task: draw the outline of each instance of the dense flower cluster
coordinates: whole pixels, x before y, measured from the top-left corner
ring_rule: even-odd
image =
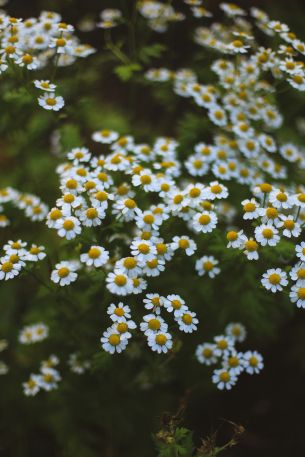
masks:
[[[249,260],[258,260],[260,251],[266,248],[276,246],[285,238],[291,241],[286,259],[281,259],[287,269],[288,264],[290,278],[293,284],[290,291],[290,299],[300,308],[305,308],[305,243],[301,240],[305,225],[305,187],[301,186],[293,192],[283,187],[279,188],[268,183],[264,183],[253,188],[255,197],[242,201],[243,219],[251,221],[253,229],[251,235],[245,234],[243,230],[232,230],[227,233],[228,247],[242,250]],[[288,284],[288,274],[282,268],[270,268],[263,274],[261,282],[264,287],[274,293],[283,290]]]
[[[73,64],[77,58],[85,58],[96,51],[89,45],[81,44],[75,35],[73,26],[62,21],[61,15],[57,13],[48,11],[42,11],[38,18],[30,18],[26,19],[11,17],[4,12],[0,12],[0,75],[5,72],[10,71],[15,72],[18,68],[24,71],[38,71],[45,68],[50,61],[56,69],[57,66],[63,67]],[[62,97],[55,94],[56,85],[47,80],[33,80],[34,87],[44,92],[38,99],[39,105],[48,110],[53,110],[57,111],[64,106],[64,101]]]
[[[204,343],[197,346],[196,353],[197,360],[202,364],[210,366],[220,363],[221,367],[214,370],[212,380],[216,384],[218,389],[223,390],[230,390],[236,383],[240,374],[244,372],[250,374],[256,374],[260,372],[264,366],[262,356],[256,351],[247,351],[243,353],[238,351],[235,347],[237,343],[242,343],[246,337],[246,331],[242,324],[236,323],[230,323],[225,330],[225,334],[216,336],[213,343]]]
[[[86,147],[76,147],[67,152],[66,161],[57,167],[61,193],[51,211],[37,196],[21,193],[11,188],[0,189],[0,227],[11,224],[4,207],[11,203],[33,221],[42,221],[64,241],[66,249],[51,264],[50,279],[56,292],[83,278],[98,280],[105,293],[105,304],[111,324],[101,336],[101,347],[110,354],[123,352],[138,328],[152,351],[162,354],[175,350],[175,327],[186,334],[197,330],[199,319],[186,300],[172,290],[164,292],[149,289],[154,280],[188,256],[191,260],[194,274],[209,282],[220,274],[223,260],[220,250],[214,251],[210,241],[216,238],[227,245],[228,250],[239,250],[249,261],[266,260],[261,279],[262,287],[273,293],[283,290],[291,280],[290,299],[300,308],[305,308],[305,243],[302,239],[305,222],[305,186],[300,184],[286,184],[291,171],[305,171],[305,149],[288,138],[283,139],[279,131],[285,120],[277,105],[276,84],[282,84],[289,89],[305,90],[304,62],[299,60],[305,53],[305,44],[291,32],[286,24],[270,20],[266,14],[256,8],[250,9],[255,25],[269,36],[277,36],[275,49],[262,47],[254,38],[255,29],[246,18],[246,11],[233,4],[223,3],[219,6],[228,19],[228,26],[217,23],[195,29],[195,43],[219,53],[211,65],[213,81],[202,82],[192,69],[150,68],[144,77],[152,83],[173,83],[174,92],[196,104],[199,112],[210,124],[208,139],[197,140],[192,151],[181,160],[178,142],[174,138],[158,137],[153,144],[137,143],[132,135],[120,136],[118,132],[106,129],[94,132],[92,138],[100,152],[93,153]],[[63,23],[57,13],[43,12],[38,19],[18,20],[3,14],[0,18],[1,57],[0,68],[3,73],[10,66],[26,67],[28,71],[43,68],[51,58],[56,65],[64,66],[93,52],[92,48],[80,45],[73,34],[73,27]],[[213,343],[205,343],[198,346],[196,352],[199,362],[208,365],[220,363],[212,379],[219,389],[231,389],[241,372],[258,373],[263,367],[262,357],[257,351],[237,352],[235,344],[244,341],[246,332],[242,324],[230,324],[223,335],[216,336]],[[27,262],[36,262],[46,257],[43,246],[31,245],[28,249],[26,241],[7,241],[3,248],[4,254],[0,259],[0,280],[12,279],[25,269]],[[169,22],[185,19],[185,15],[174,10],[171,5],[151,0],[138,1],[138,10],[153,30],[164,33]],[[57,356],[51,356],[23,386],[25,395],[35,395],[41,390],[54,390],[61,379]],[[31,87],[42,91],[38,104],[47,110],[59,111],[64,105],[63,97],[55,95],[56,85],[50,79],[34,79]],[[18,339],[23,345],[41,341],[48,336],[48,328],[44,323],[23,327]],[[120,10],[106,9],[101,12],[98,28],[109,29],[125,21]],[[81,374],[90,369],[90,362],[76,352],[71,354],[68,363],[72,372]],[[202,6],[200,0],[185,0],[185,6],[197,18],[210,18],[212,14]],[[266,269],[268,253],[285,243],[285,249],[279,259],[282,265]],[[236,184],[251,194],[236,205],[231,197]],[[142,321],[137,324],[133,319],[133,302],[145,309]],[[175,326],[170,325],[166,319],[170,313]]]

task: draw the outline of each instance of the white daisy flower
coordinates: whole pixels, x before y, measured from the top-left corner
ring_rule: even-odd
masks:
[[[129,294],[132,293],[132,289],[133,285],[132,279],[130,278],[122,271],[117,270],[115,273],[109,273],[106,278],[107,285],[107,289],[113,294],[121,296],[124,296]]]
[[[125,319],[130,319],[131,317],[130,311],[131,311],[129,306],[125,305],[121,302],[120,301],[117,305],[113,304],[109,305],[107,309],[107,314],[109,314],[112,321],[115,322],[122,322],[127,320]]]
[[[40,376],[38,375],[31,374],[29,380],[23,383],[22,382],[23,392],[26,396],[35,396],[40,390]]]
[[[302,283],[297,282],[296,284],[292,286],[289,296],[292,303],[296,303],[297,307],[300,308],[305,308],[305,286],[302,281]]]
[[[237,376],[233,373],[229,372],[227,369],[223,368],[215,370],[214,370],[212,378],[212,382],[218,386],[216,387],[220,390],[229,390],[236,384],[237,380]]]
[[[81,254],[80,259],[80,261],[88,266],[92,266],[97,267],[97,268],[106,264],[109,259],[109,252],[104,248],[100,246],[94,246],[91,246],[87,253]]]
[[[38,102],[39,106],[40,106],[47,110],[60,111],[58,110],[62,109],[65,104],[63,97],[59,96],[57,96],[53,93],[47,92],[38,98]]]
[[[305,264],[301,262],[300,262],[293,267],[289,273],[292,280],[297,282],[298,285],[305,285]]]
[[[58,234],[60,237],[64,237],[68,240],[74,239],[75,237],[81,233],[81,228],[79,220],[75,217],[74,216],[70,216],[67,218],[62,218],[62,219],[58,221],[57,228]]]
[[[258,218],[262,213],[262,209],[259,203],[253,198],[251,200],[247,199],[242,201],[241,203],[243,207],[244,215],[243,214],[243,219],[248,220],[252,220]]]
[[[237,376],[243,372],[245,363],[243,358],[244,354],[233,349],[229,354],[224,355],[224,357],[222,363],[223,368],[227,370],[229,373]]]
[[[231,230],[227,233],[226,237],[228,242],[227,247],[230,248],[230,247],[235,248],[241,248],[244,244],[247,239],[247,238],[244,234],[243,230],[240,230],[239,232],[232,230]]]
[[[197,346],[195,354],[198,361],[202,364],[209,366],[218,362],[218,357],[215,352],[215,344],[205,343],[204,343]]]
[[[155,314],[148,314],[143,317],[144,322],[141,322],[140,327],[141,331],[147,336],[151,334],[155,334],[159,332],[167,332],[168,326],[164,319],[159,315]]]
[[[164,306],[168,312],[174,312],[174,317],[178,317],[187,312],[189,308],[185,305],[185,301],[179,295],[175,294],[169,294],[164,300]]]
[[[280,237],[278,234],[278,230],[273,226],[269,224],[263,224],[261,225],[256,227],[255,230],[255,237],[258,242],[263,246],[269,245],[270,246],[274,246],[280,241]]]
[[[7,280],[12,279],[19,274],[21,269],[21,265],[18,263],[14,263],[10,261],[7,257],[2,257],[0,260],[0,280]],[[16,254],[11,254],[14,255]]]
[[[225,329],[226,336],[227,335],[232,338],[236,341],[238,342],[242,342],[244,341],[246,337],[246,333],[247,333],[245,328],[242,324],[238,323],[229,323]]]
[[[295,248],[296,254],[296,255],[301,261],[305,262],[305,243],[303,240],[298,246],[297,244]]]
[[[57,86],[49,81],[50,80],[34,80],[33,83],[35,87],[42,90],[46,92],[54,92]]]
[[[193,218],[191,226],[196,232],[207,233],[212,232],[215,227],[217,226],[217,222],[218,220],[216,215],[215,212],[211,211],[207,211],[200,213],[196,213]]]
[[[291,215],[286,216],[286,215],[281,214],[280,217],[280,221],[275,225],[279,228],[282,228],[283,232],[283,235],[289,238],[294,237],[298,237],[301,233],[302,230],[300,224],[293,219],[295,218]]]
[[[179,316],[175,317],[175,319],[179,326],[179,330],[184,332],[187,333],[192,333],[192,332],[197,330],[197,325],[199,321],[196,316],[196,312],[187,311],[185,312],[180,314]]]
[[[64,286],[68,285],[73,282],[76,281],[78,275],[76,274],[77,266],[74,262],[64,261],[61,262],[56,264],[54,269],[51,274],[51,280],[55,283],[59,284],[60,286]]]
[[[165,332],[159,332],[155,334],[150,334],[148,337],[148,345],[150,346],[153,351],[160,353],[165,353],[172,348],[173,343],[172,342],[172,337],[169,333]]]
[[[102,348],[107,352],[111,354],[118,353],[120,353],[125,350],[128,344],[128,338],[118,332],[118,330],[113,327],[110,327],[104,332],[102,337],[101,338]]]
[[[249,374],[256,374],[260,372],[263,368],[264,367],[263,358],[257,351],[248,351],[243,355],[245,366],[245,371]]]
[[[269,290],[274,293],[278,291],[282,291],[284,287],[288,285],[287,275],[284,271],[279,268],[275,268],[277,269],[268,269],[263,275],[261,281],[262,285],[268,290]]]
[[[234,340],[232,337],[225,335],[219,335],[214,338],[216,349],[215,349],[217,357],[218,356],[222,356],[228,354],[234,347]]]
[[[174,251],[178,249],[183,249],[187,256],[192,256],[197,249],[197,245],[196,244],[190,237],[186,236],[175,236],[171,244],[171,247]]]
[[[195,267],[197,272],[199,276],[202,276],[206,274],[211,278],[213,278],[220,273],[220,268],[217,267],[217,266],[219,262],[212,256],[204,256],[202,257],[196,261]]]

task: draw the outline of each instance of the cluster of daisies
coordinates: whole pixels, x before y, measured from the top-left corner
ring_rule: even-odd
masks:
[[[305,244],[302,240],[305,226],[305,185],[294,189],[287,189],[266,183],[253,187],[254,198],[242,200],[243,219],[252,222],[252,236],[247,236],[243,230],[231,230],[227,233],[228,247],[242,250],[249,260],[258,260],[260,251],[267,247],[276,247],[283,238],[291,242],[288,258],[284,260],[289,270],[289,274],[281,268],[271,268],[264,273],[261,280],[263,287],[274,293],[283,290],[288,284],[288,276],[293,283],[289,294],[291,301],[296,303],[297,307],[305,308]]]
[[[166,31],[169,23],[174,22],[180,21],[185,19],[185,15],[182,13],[175,10],[173,6],[169,2],[165,3],[153,0],[140,0],[137,6],[140,13],[147,21],[148,26],[153,30],[157,32],[161,33]]]
[[[41,361],[39,373],[31,374],[28,380],[22,384],[24,396],[34,396],[41,391],[46,391],[48,392],[57,389],[60,381],[62,381],[62,377],[58,367],[60,360],[56,355],[52,354],[45,360]],[[82,375],[90,369],[91,365],[90,361],[82,357],[78,351],[69,355],[67,362],[67,364],[73,374]]]
[[[23,211],[25,216],[32,221],[40,221],[44,220],[48,212],[48,208],[46,204],[43,203],[39,197],[32,194],[26,193],[22,193],[10,187],[0,188],[0,228],[6,227],[10,225],[10,220],[5,211],[5,207],[8,205],[12,205],[18,209]]]
[[[46,257],[45,248],[42,246],[38,246],[35,244],[30,245],[32,246],[27,247],[27,242],[20,240],[13,241],[9,240],[3,247],[4,255],[0,257],[0,280],[9,280],[14,278],[20,274],[22,270],[24,270],[27,262],[37,262],[44,259]]]
[[[40,70],[46,67],[49,62],[53,62],[53,65],[61,67],[71,65],[78,58],[84,58],[95,52],[95,49],[88,45],[81,44],[75,35],[73,26],[62,21],[61,15],[57,13],[48,11],[42,11],[39,17],[24,19],[12,17],[1,11],[0,14],[0,75],[15,66],[24,70],[33,71]],[[60,96],[56,96],[55,91],[56,85],[47,80],[34,80],[34,87],[44,92],[38,98],[39,105],[48,110],[60,110],[64,105],[64,99]]]
[[[8,373],[9,369],[7,365],[4,361],[0,360],[0,376]],[[0,342],[0,353],[4,351],[7,348],[8,344],[6,340],[5,339],[1,339]]]
[[[171,294],[166,297],[155,294],[147,294],[143,300],[144,308],[150,312],[143,316],[143,320],[140,324],[140,329],[147,338],[147,343],[151,350],[158,353],[167,353],[173,346],[172,336],[168,331],[168,325],[161,315],[163,309],[167,312],[172,314],[175,321],[178,326],[180,331],[187,333],[191,333],[197,329],[198,320],[195,313],[190,311],[184,300],[178,294]],[[125,350],[132,335],[130,331],[137,327],[136,323],[131,319],[131,308],[121,302],[117,304],[111,304],[108,308],[107,312],[113,324],[103,333],[101,340],[103,349],[111,354],[120,353]]]
[[[230,323],[225,330],[225,334],[216,336],[213,343],[204,343],[197,346],[195,355],[198,361],[202,364],[209,366],[218,364],[221,367],[215,369],[212,376],[212,382],[221,390],[230,390],[236,383],[241,373],[256,374],[260,372],[263,368],[263,357],[256,351],[239,352],[235,347],[237,343],[242,343],[246,337],[246,331],[243,325],[239,323]]]
[[[23,388],[23,393],[27,396],[34,396],[41,390],[47,391],[51,391],[58,388],[58,382],[61,381],[61,376],[57,368],[56,368],[59,363],[59,358],[55,355],[51,355],[48,359],[41,362],[39,373],[35,374],[31,374],[28,380],[22,384]]]
[[[93,133],[92,139],[110,148],[110,153],[94,157],[87,148],[76,148],[68,152],[67,157],[70,161],[58,167],[62,194],[47,216],[47,225],[58,232],[59,237],[69,240],[83,240],[89,229],[93,244],[83,243],[87,247],[77,260],[63,260],[56,265],[51,275],[52,281],[64,286],[76,281],[79,269],[83,266],[87,270],[102,268],[107,271],[111,269],[106,276],[106,287],[113,295],[122,296],[142,293],[148,287],[147,278],[159,276],[176,253],[183,253],[187,256],[193,256],[198,249],[196,239],[209,234],[215,229],[222,211],[221,201],[228,197],[228,188],[217,181],[213,181],[206,185],[185,180],[180,184],[181,167],[176,155],[177,142],[168,138],[158,138],[152,147],[147,144],[136,144],[131,136],[119,137],[118,132],[104,130]],[[124,244],[130,247],[116,252],[114,257],[104,245],[110,242],[109,238],[101,234],[121,223],[125,224]],[[206,255],[198,256],[193,269],[200,275],[207,273],[218,273],[217,261]],[[178,218],[185,227],[184,234],[174,236],[172,239],[165,240],[167,223],[173,218]],[[143,200],[146,200],[145,207],[139,207]]]
[[[21,344],[25,344],[27,345],[43,341],[44,340],[48,337],[49,332],[49,328],[43,323],[36,323],[38,324],[29,325],[22,328],[19,334],[19,341]]]
[[[233,180],[249,186],[272,179],[285,179],[289,170],[294,168],[305,169],[305,156],[304,147],[291,141],[283,142],[278,136],[277,131],[282,125],[283,119],[276,102],[276,85],[287,82],[296,89],[305,91],[304,62],[299,60],[305,53],[305,44],[290,31],[286,25],[269,19],[265,14],[255,8],[250,11],[262,29],[263,22],[268,35],[277,36],[278,47],[274,49],[261,47],[254,39],[252,24],[244,18],[246,13],[231,4],[222,4],[222,8],[230,18],[232,24],[225,26],[218,23],[208,27],[196,29],[196,42],[203,46],[214,49],[225,55],[214,60],[210,68],[217,77],[217,83],[201,83],[192,69],[181,69],[174,72],[164,68],[152,68],[146,72],[146,78],[153,82],[173,81],[174,92],[180,96],[192,99],[198,107],[203,108],[207,116],[217,131],[212,143],[201,142],[195,145],[193,154],[189,155],[185,163],[189,173],[195,176],[204,176],[211,172],[217,178],[225,181]],[[269,84],[270,77],[275,80],[275,84]]]

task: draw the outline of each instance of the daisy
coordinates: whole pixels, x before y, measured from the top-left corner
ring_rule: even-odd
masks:
[[[107,289],[113,294],[123,296],[130,294],[132,291],[133,284],[131,278],[130,278],[122,271],[117,270],[115,273],[109,273],[106,278],[107,285]]]
[[[204,343],[197,346],[195,354],[198,361],[202,364],[209,366],[218,362],[218,358],[215,352],[215,345],[213,344],[208,343]]]
[[[244,244],[246,240],[246,236],[244,235],[243,230],[241,230],[238,232],[232,230],[228,232],[227,233],[226,237],[228,242],[227,247],[230,248],[230,247],[235,248],[241,248],[243,244]]]
[[[114,270],[119,270],[124,271],[125,274],[131,278],[136,277],[142,273],[142,268],[144,264],[144,263],[139,261],[137,258],[133,257],[125,257],[116,262]]]
[[[21,265],[20,264],[9,261],[7,257],[2,257],[0,260],[0,280],[7,280],[12,279],[19,274],[21,269]]]
[[[145,266],[143,268],[143,274],[144,274],[149,277],[154,277],[159,276],[161,272],[165,270],[165,261],[159,258],[154,258],[150,260],[145,262]]]
[[[83,225],[87,227],[95,227],[102,224],[102,220],[106,217],[105,212],[103,208],[102,207],[96,208],[97,207],[92,207],[86,209],[79,214],[79,218]]]
[[[258,260],[259,256],[258,252],[258,243],[252,238],[245,240],[243,248],[244,248],[244,253],[247,257],[248,260]]]
[[[72,216],[67,217],[69,218],[64,218],[58,221],[57,227],[58,234],[60,237],[64,237],[68,240],[74,239],[77,235],[81,233],[81,228],[79,220],[76,217]]]
[[[47,367],[43,367],[41,370],[41,374],[38,379],[39,385],[43,390],[50,391],[58,387],[58,383],[61,379],[61,377],[59,373],[56,369]]]
[[[45,248],[44,246],[38,246],[35,244],[33,244],[29,250],[27,256],[26,255],[27,260],[35,262],[41,260],[42,260],[46,257],[46,253],[44,252]]]
[[[301,262],[300,262],[293,267],[289,273],[292,280],[297,282],[298,285],[305,285],[305,264]]]
[[[189,308],[185,305],[185,301],[179,295],[175,294],[170,294],[165,298],[164,302],[164,306],[168,312],[174,312],[174,317],[178,317],[187,312]]]
[[[197,232],[206,233],[212,232],[215,227],[216,227],[218,219],[215,213],[211,211],[210,212],[206,211],[201,213],[196,213],[193,218],[192,228]]]
[[[263,357],[256,351],[248,351],[243,355],[245,366],[245,371],[249,374],[256,374],[260,372],[263,368],[264,366],[263,361]]]
[[[234,345],[234,339],[228,336],[223,335],[219,335],[214,338],[216,349],[215,347],[216,355],[218,356],[222,356],[227,354],[233,349]]]
[[[49,81],[50,80],[34,80],[33,83],[34,84],[36,88],[40,89],[46,92],[54,92],[57,86]]]
[[[217,267],[217,266],[219,262],[212,256],[204,256],[199,259],[196,262],[195,268],[199,276],[202,276],[206,274],[211,278],[213,278],[220,273],[220,268]]]
[[[208,196],[207,194],[207,199],[212,200],[219,199],[223,199],[228,197],[228,190],[224,185],[219,183],[218,181],[213,181],[215,182],[211,182],[207,190]]]
[[[284,271],[279,268],[275,269],[270,269],[265,272],[262,277],[261,282],[264,287],[274,293],[278,291],[282,291],[284,287],[288,285],[287,275]]]
[[[304,287],[303,283],[296,283],[298,284],[292,286],[289,296],[292,303],[296,303],[296,304],[298,308],[305,308],[305,285]]]
[[[47,110],[60,111],[58,110],[62,109],[65,104],[63,97],[59,96],[57,96],[53,93],[49,93],[47,92],[38,98],[38,102],[39,106],[40,106]]]
[[[86,162],[90,161],[91,155],[91,154],[87,148],[83,147],[84,148],[74,148],[66,154],[68,159],[73,161],[73,163],[77,165],[78,164],[82,162]]]
[[[279,217],[280,217],[280,222],[278,222],[277,227],[278,227],[283,229],[283,235],[289,238],[294,237],[298,237],[301,233],[302,229],[299,223],[294,221],[294,219],[292,215],[286,216],[281,214]]]
[[[258,242],[263,246],[269,245],[270,246],[275,246],[280,240],[280,236],[278,235],[278,231],[276,228],[269,224],[263,224],[255,228],[255,237]]]
[[[237,376],[243,372],[244,368],[244,357],[243,359],[244,354],[243,353],[239,353],[235,350],[232,350],[230,353],[225,355],[222,362],[223,368],[227,370],[230,374],[233,374]]]
[[[127,320],[125,319],[130,319],[131,317],[130,311],[131,311],[129,306],[125,305],[121,302],[120,301],[117,305],[113,304],[109,305],[107,309],[107,314],[111,315],[110,316],[110,319],[114,322],[122,322]]]
[[[213,372],[212,381],[212,382],[218,386],[216,387],[220,390],[229,390],[236,384],[237,380],[237,376],[233,373],[229,372],[227,369],[223,368],[222,369],[218,369]]]
[[[166,332],[168,328],[167,324],[161,316],[154,314],[148,314],[143,317],[144,322],[141,323],[140,326],[141,331],[147,336],[151,334],[155,334],[161,331]]]
[[[104,332],[102,337],[101,338],[102,348],[107,352],[111,354],[114,354],[115,352],[120,353],[125,350],[128,344],[128,338],[124,337],[124,335],[121,335],[117,330],[112,327],[110,327]]]
[[[246,330],[245,328],[242,324],[238,323],[231,323],[229,324],[228,324],[225,330],[225,332],[228,336],[232,338],[236,341],[238,342],[242,342],[245,340],[246,336]]]
[[[159,353],[166,353],[171,349],[173,344],[172,341],[172,337],[169,333],[165,332],[159,332],[155,334],[150,334],[148,337],[148,344],[151,348],[154,351]]]
[[[196,330],[197,330],[197,325],[199,321],[196,317],[196,313],[194,312],[189,311],[182,313],[178,316],[174,318],[177,322],[179,326],[179,330],[184,332],[187,333],[191,333]]]
[[[174,251],[178,249],[183,249],[187,256],[192,256],[197,249],[197,246],[195,242],[190,238],[188,236],[184,236],[178,237],[180,236],[175,236],[171,244],[171,247]]]
[[[40,376],[38,375],[31,374],[30,377],[27,382],[22,383],[23,391],[23,393],[27,396],[34,396],[39,392],[40,388]]]
[[[296,255],[301,261],[305,262],[305,243],[303,240],[298,246],[297,244],[295,248],[296,254]]]
[[[292,204],[291,199],[288,193],[280,190],[279,189],[275,189],[269,193],[269,201],[272,205],[274,207],[280,209],[280,208],[285,209],[291,208]]]
[[[248,220],[256,219],[257,218],[261,215],[262,211],[262,210],[259,203],[253,198],[250,200],[246,199],[241,202],[243,206],[244,216],[243,214],[243,219]]]
[[[165,305],[165,298],[161,296],[158,294],[147,294],[145,299],[143,300],[145,309],[151,310],[155,313],[159,315],[161,312],[162,307]]]
[[[100,246],[91,246],[88,252],[80,255],[80,261],[88,266],[93,266],[98,268],[99,267],[104,265],[108,262],[109,258],[109,252],[104,248]]]
[[[73,262],[66,261],[62,261],[62,262],[56,264],[54,269],[51,274],[51,279],[54,283],[58,283],[60,286],[64,286],[68,285],[73,282],[76,281],[77,277],[78,276],[76,272],[77,268],[76,264]]]
[[[227,118],[226,113],[222,108],[221,106],[215,104],[211,106],[210,105],[208,112],[208,116],[213,123],[218,126],[222,127],[226,125],[227,125]]]
[[[150,261],[154,259],[157,253],[155,246],[153,245],[151,241],[142,240],[142,239],[138,240],[136,239],[131,243],[130,247],[132,255],[136,257],[139,261],[144,263],[148,261]]]

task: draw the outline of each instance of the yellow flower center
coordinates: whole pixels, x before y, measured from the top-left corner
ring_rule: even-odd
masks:
[[[276,285],[280,283],[281,277],[279,274],[273,273],[275,274],[271,274],[268,279],[271,284]]]
[[[58,270],[58,275],[60,278],[64,278],[68,276],[70,272],[69,268],[65,267],[63,267]]]
[[[208,225],[211,221],[211,217],[208,215],[201,215],[199,218],[199,223],[202,225]]]
[[[166,335],[162,334],[158,334],[157,336],[156,334],[155,340],[158,345],[162,346],[166,344],[167,340],[167,339]]]
[[[193,319],[191,315],[186,313],[187,314],[183,314],[182,318],[183,322],[187,325],[190,325],[192,323]]]
[[[89,249],[88,256],[92,259],[96,259],[100,257],[101,252],[100,249],[93,247]]]
[[[225,371],[224,371],[220,373],[219,377],[220,381],[224,382],[225,383],[229,382],[230,380],[230,376],[229,372]]]
[[[127,280],[125,276],[123,275],[117,275],[115,278],[115,283],[117,286],[124,287],[122,286],[126,285]]]
[[[5,273],[6,273],[10,272],[13,268],[13,263],[9,261],[5,262],[1,265],[1,270]]]
[[[109,344],[113,346],[116,346],[120,344],[120,335],[116,334],[113,334],[109,336],[108,339]]]
[[[227,234],[227,240],[229,241],[233,241],[237,240],[238,236],[238,233],[234,231],[229,231]]]
[[[63,228],[67,231],[73,230],[73,229],[75,225],[73,221],[71,220],[65,220],[63,224]]]
[[[268,239],[272,239],[274,235],[272,229],[266,228],[267,229],[263,229],[262,234],[264,238]]]
[[[179,247],[183,249],[187,249],[188,248],[190,244],[188,240],[186,239],[182,239],[180,240],[179,241]]]

